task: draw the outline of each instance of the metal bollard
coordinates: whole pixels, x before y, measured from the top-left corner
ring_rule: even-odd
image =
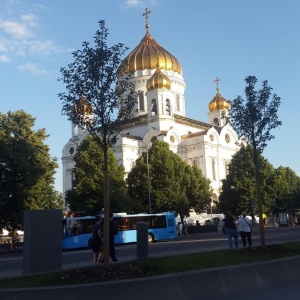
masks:
[[[146,222],[138,222],[136,223],[137,233],[137,258],[138,260],[147,259],[148,257],[148,227]]]

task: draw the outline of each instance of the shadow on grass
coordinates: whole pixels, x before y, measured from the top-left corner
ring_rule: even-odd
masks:
[[[0,288],[14,288],[31,287],[54,286],[107,281],[140,278],[150,276],[167,274],[179,272],[184,272],[199,269],[204,269],[237,265],[241,264],[258,262],[277,259],[291,256],[300,255],[300,242],[293,242],[280,245],[268,245],[264,250],[259,247],[254,247],[239,249],[232,249],[203,252],[193,254],[155,258],[151,258],[142,262],[134,262],[122,263],[110,265],[108,269],[104,269],[103,266],[95,266],[76,268],[64,271],[15,278],[3,279],[0,280]]]

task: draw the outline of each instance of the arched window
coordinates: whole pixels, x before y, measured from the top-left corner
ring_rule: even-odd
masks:
[[[215,159],[212,159],[212,176],[213,180],[216,180],[216,176],[215,163]]]
[[[177,93],[176,98],[176,111],[180,111],[180,97]]]
[[[213,123],[214,125],[219,126],[219,122],[218,118],[214,118]]]
[[[71,170],[71,183],[72,189],[75,185],[75,170],[73,170],[75,169]]]
[[[73,127],[73,131],[74,135],[78,135],[79,133],[79,126],[74,124]]]
[[[166,114],[170,114],[169,115],[171,114],[170,107],[170,100],[168,99],[166,99]]]
[[[138,96],[139,105],[139,109],[140,111],[144,111],[145,110],[144,101],[144,94],[142,93],[141,92]]]
[[[157,104],[156,99],[152,99],[151,104],[151,112],[154,112],[152,113],[157,114]]]

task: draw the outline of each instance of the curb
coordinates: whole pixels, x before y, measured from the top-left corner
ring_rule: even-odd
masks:
[[[172,297],[177,300],[198,300],[200,296],[207,300],[214,299],[223,299],[227,297],[237,297],[248,293],[263,292],[272,289],[276,289],[293,285],[300,283],[300,268],[294,267],[300,264],[300,256],[286,258],[265,262],[218,268],[192,271],[167,275],[148,277],[132,280],[125,280],[67,286],[51,287],[47,287],[24,289],[4,289],[0,290],[0,296],[1,300],[30,300],[41,299],[45,300],[62,299],[66,300],[99,299],[100,296],[110,300],[118,299],[126,300],[137,299],[141,298],[147,300],[158,300]]]

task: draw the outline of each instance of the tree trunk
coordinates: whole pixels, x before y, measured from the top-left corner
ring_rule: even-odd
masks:
[[[104,268],[108,268],[109,264],[109,225],[110,205],[110,187],[109,182],[108,161],[108,156],[107,154],[108,150],[105,143],[105,145],[103,150],[104,154],[104,205],[104,243],[103,254]]]
[[[255,170],[256,188],[257,201],[259,216],[259,227],[261,246],[263,250],[266,246],[265,241],[265,237],[264,224],[262,216],[263,212],[262,199],[261,194],[260,175],[258,163],[258,157],[255,157]]]

